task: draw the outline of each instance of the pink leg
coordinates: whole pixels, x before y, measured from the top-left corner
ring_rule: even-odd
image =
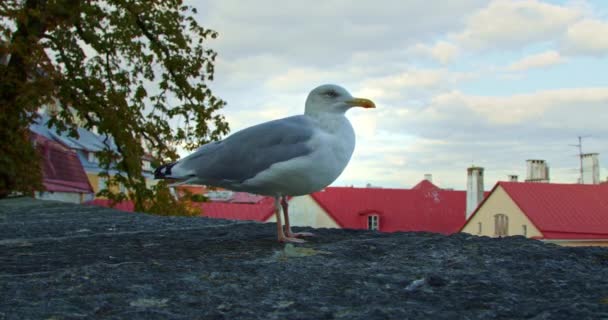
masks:
[[[284,232],[281,219],[281,215],[280,213],[281,207],[279,203],[279,197],[275,197],[275,213],[277,229],[278,241],[281,242],[302,243],[306,241],[296,238],[287,234],[287,237]]]
[[[305,232],[294,233],[291,229],[289,220],[288,209],[288,205],[287,200],[285,196],[281,196],[281,204],[283,211],[285,219],[285,234],[289,237],[307,237],[314,236],[314,234],[313,233]]]

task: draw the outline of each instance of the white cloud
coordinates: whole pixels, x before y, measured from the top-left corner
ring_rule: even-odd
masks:
[[[488,186],[510,172],[525,176],[525,158],[546,158],[560,181],[572,181],[568,168],[576,166],[575,150],[568,146],[580,134],[592,134],[599,142],[587,150],[607,154],[608,89],[598,73],[605,70],[598,58],[597,67],[589,67],[589,60],[581,60],[580,55],[601,55],[605,53],[605,17],[585,2],[532,0],[470,0],[448,1],[409,0],[380,0],[373,2],[355,2],[340,0],[308,3],[260,1],[210,0],[192,2],[199,8],[199,23],[218,31],[221,37],[208,43],[219,52],[215,81],[210,84],[217,95],[227,100],[228,106],[223,110],[234,131],[267,120],[302,113],[306,95],[316,85],[329,82],[342,85],[354,95],[373,99],[379,108],[372,110],[352,110],[348,113],[357,135],[357,146],[351,162],[335,185],[372,183],[376,185],[401,187],[414,185],[428,172],[444,186],[464,188],[467,166],[473,163],[486,167]],[[552,81],[543,81],[540,71],[530,78],[527,71],[556,65],[565,61],[569,63],[551,70]],[[572,68],[583,68],[575,77],[567,73]]]
[[[343,77],[340,71],[306,67],[293,67],[275,76],[271,77],[266,81],[265,85],[272,90],[276,90],[300,92],[313,89],[309,86],[312,84],[315,86],[327,83],[328,82],[338,82]]]
[[[417,44],[409,50],[414,54],[417,54],[429,56],[443,64],[451,63],[450,62],[457,58],[460,53],[460,49],[455,45],[449,42],[445,41],[440,41],[431,46],[423,44]]]
[[[465,168],[473,163],[486,168],[489,187],[498,179],[505,179],[508,173],[519,174],[523,179],[525,175],[525,160],[529,158],[539,158],[548,160],[552,166],[553,181],[574,182],[576,178],[576,167],[575,150],[568,144],[575,143],[577,135],[588,134],[603,142],[608,135],[608,114],[604,111],[608,101],[608,87],[593,88],[570,88],[504,96],[486,96],[465,94],[459,90],[438,94],[426,106],[402,108],[395,106],[387,106],[382,110],[378,108],[376,134],[382,137],[382,133],[408,138],[379,150],[377,145],[392,144],[385,139],[369,136],[357,147],[366,150],[375,150],[382,155],[368,161],[365,165],[382,169],[390,161],[402,157],[407,160],[395,172],[419,173],[382,177],[382,181],[370,181],[390,186],[402,186],[405,182],[404,177],[408,177],[410,185],[420,180],[424,172],[430,172],[446,186],[464,188]],[[586,150],[608,154],[607,145],[600,143],[586,144]],[[384,159],[384,155],[390,155],[391,159]]]
[[[221,36],[213,43],[221,56],[232,58],[263,53],[292,59],[302,65],[325,66],[347,61],[357,52],[372,50],[397,50],[406,48],[429,38],[462,26],[463,16],[481,7],[487,0],[454,0],[447,2],[436,2],[420,0],[384,0],[373,2],[354,3],[342,0],[332,0],[312,3],[304,2],[279,2],[267,0],[248,2],[234,0],[210,1],[188,1],[199,8],[199,20],[206,26],[217,30]]]
[[[570,54],[605,55],[608,54],[608,23],[604,21],[588,19],[585,19],[574,24],[569,27],[562,42],[562,47],[564,51]]]
[[[546,67],[564,62],[565,60],[558,52],[552,50],[528,56],[521,59],[510,64],[506,69],[508,71],[525,71],[529,69]]]
[[[425,111],[427,115],[439,119],[454,116],[456,112],[461,112],[463,107],[469,110],[474,114],[481,117],[493,125],[514,125],[532,121],[537,125],[548,125],[554,121],[567,121],[573,126],[583,129],[599,128],[605,126],[608,116],[603,110],[608,103],[608,87],[598,88],[575,88],[569,89],[547,90],[534,93],[521,94],[503,97],[467,95],[457,91],[438,95],[432,99],[429,109]]]
[[[428,98],[432,95],[442,91],[448,90],[456,84],[465,82],[474,79],[479,75],[475,72],[453,72],[445,68],[431,69],[409,68],[408,70],[400,72],[394,72],[388,75],[377,77],[369,77],[361,83],[365,93],[369,92],[372,98],[377,97],[386,100],[395,102],[400,101],[401,103],[413,99],[418,100]]]
[[[557,38],[564,33],[568,26],[579,19],[583,14],[582,9],[576,6],[570,7],[555,5],[534,0],[524,1],[500,0],[494,0],[485,8],[476,12],[467,19],[466,28],[460,33],[453,35],[454,40],[466,47],[476,50],[495,50],[507,48],[515,48],[538,42],[550,41]]]

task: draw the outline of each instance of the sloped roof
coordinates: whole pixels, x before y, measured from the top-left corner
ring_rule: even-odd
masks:
[[[42,162],[43,184],[47,191],[58,192],[89,193],[94,193],[82,165],[79,160],[75,152],[52,140],[32,132],[32,138],[36,145],[36,149],[41,154]]]
[[[255,203],[242,203],[220,202],[209,202],[193,203],[193,205],[200,207],[202,212],[202,216],[212,218],[216,218],[232,220],[241,220],[266,221],[274,212],[274,200],[270,197],[263,197],[261,200]],[[124,201],[115,205],[114,209],[131,212],[134,211],[134,206],[132,201]],[[110,200],[106,199],[95,199],[86,203],[86,204],[106,207],[110,207]]]
[[[493,190],[500,185],[543,235],[545,239],[608,239],[608,185],[565,184],[547,183],[533,183],[499,182]]]
[[[134,204],[132,201],[128,200],[129,201],[123,201],[115,204],[113,208],[117,210],[129,212],[133,212],[134,210]],[[111,204],[111,200],[107,199],[103,199],[97,198],[92,200],[85,203],[85,205],[91,205],[103,207],[111,207],[110,204]]]
[[[180,196],[186,193],[187,192],[193,195],[203,195],[208,192],[208,188],[202,185],[195,185],[181,184],[183,185],[178,185],[174,187],[177,192],[179,192]]]
[[[412,189],[359,188],[347,187],[330,187],[311,195],[328,214],[343,228],[362,229],[367,228],[367,215],[374,213],[380,215],[380,231],[426,231],[447,234],[458,232],[465,221],[466,199],[466,191],[443,190],[426,180],[424,180]]]
[[[79,137],[77,138],[69,136],[67,130],[60,133],[57,132],[55,127],[49,128],[47,124],[50,119],[48,115],[43,114],[33,123],[29,127],[30,131],[55,141],[73,150],[77,150],[77,156],[86,172],[101,172],[106,170],[100,167],[99,163],[90,162],[88,158],[88,152],[98,152],[104,150],[107,144],[111,150],[117,151],[117,148],[113,138],[96,134],[84,128],[78,127],[77,130]],[[143,171],[142,174],[145,178],[152,178],[153,174],[147,171]],[[111,169],[107,171],[112,175],[119,172],[115,169]],[[149,161],[150,155],[146,154],[145,157]]]
[[[348,187],[330,187],[310,195],[341,228],[367,229],[367,215],[374,213],[380,215],[380,231],[392,232],[397,231],[426,231],[447,234],[458,232],[465,221],[466,199],[466,191],[443,190],[428,181],[423,181],[413,189],[358,188]],[[204,216],[223,219],[265,221],[274,213],[274,198],[236,193],[236,201],[213,201],[195,204],[201,207]],[[109,201],[97,199],[89,203],[104,206],[109,206]],[[120,204],[116,208],[121,210],[132,211],[133,205]],[[247,199],[246,203],[238,201]]]
[[[220,202],[218,201],[197,203],[202,209],[203,215],[207,217],[234,220],[242,220],[265,221],[274,213],[274,199],[270,197],[262,197],[256,202],[249,202],[245,203],[241,202]]]
[[[437,190],[441,189],[428,180],[424,179],[425,180],[422,180],[411,189],[418,190],[428,191],[433,190]]]
[[[96,152],[104,150],[106,143],[112,150],[116,150],[115,143],[111,137],[107,138],[96,134],[83,128],[76,128],[79,136],[78,138],[68,136],[68,131],[64,131],[58,134],[54,127],[48,128],[47,124],[50,119],[47,115],[41,115],[39,119],[34,123],[30,125],[30,130],[47,138],[59,141],[66,146],[72,149],[76,149]]]
[[[264,199],[269,198],[267,197],[244,192],[235,192],[230,200],[230,202],[235,203],[242,203],[247,204],[254,203],[258,203]],[[273,201],[270,202],[273,204]]]

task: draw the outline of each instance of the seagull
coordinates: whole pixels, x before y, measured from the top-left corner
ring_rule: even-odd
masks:
[[[334,182],[347,166],[355,147],[355,134],[352,126],[345,114],[351,107],[375,108],[375,104],[369,99],[355,98],[346,90],[338,85],[326,84],[313,89],[306,98],[304,114],[292,116],[263,123],[249,127],[232,134],[223,140],[206,144],[191,154],[175,162],[159,166],[155,171],[155,179],[175,179],[181,184],[200,184],[273,197],[276,217],[278,242],[304,243],[299,237],[313,235],[308,233],[293,233],[289,221],[287,197],[305,195],[321,190]],[[285,219],[284,228],[281,219],[281,208]]]

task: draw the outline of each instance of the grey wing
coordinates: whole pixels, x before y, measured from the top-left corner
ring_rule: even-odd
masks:
[[[305,116],[293,116],[256,125],[237,132],[222,141],[211,143],[202,147],[192,154],[178,162],[180,169],[185,169],[201,181],[208,183],[241,182],[250,178],[274,164],[309,154],[312,150],[307,143],[313,135],[313,121]]]

